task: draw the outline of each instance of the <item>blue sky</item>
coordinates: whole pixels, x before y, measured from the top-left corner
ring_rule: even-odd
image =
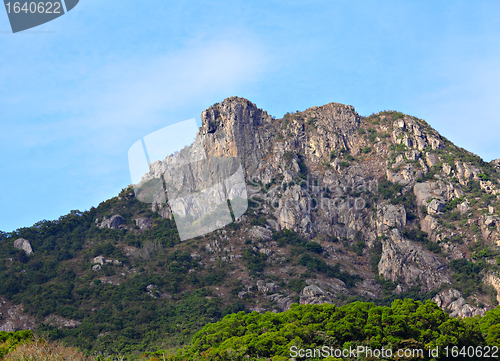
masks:
[[[12,35],[6,13],[0,10],[0,170],[0,230],[9,231],[46,219],[55,219],[73,209],[86,210],[115,195],[130,183],[127,155],[129,147],[142,137],[165,126],[195,117],[198,121],[203,109],[232,95],[244,96],[279,118],[285,113],[334,101],[353,105],[362,116],[383,110],[397,110],[423,118],[450,140],[490,161],[500,157],[500,27],[500,2],[493,1],[239,1],[81,0],[78,6],[66,15],[34,29]]]

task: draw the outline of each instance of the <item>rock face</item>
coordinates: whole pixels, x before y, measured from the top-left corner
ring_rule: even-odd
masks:
[[[21,238],[20,238],[14,241],[14,247],[18,249],[24,250],[27,255],[33,254],[33,250],[31,245],[29,241],[25,239]]]
[[[264,293],[269,292],[273,292],[277,290],[278,288],[278,286],[274,283],[269,283],[265,284],[262,280],[258,280],[260,281],[257,281],[257,287],[260,292]]]
[[[99,228],[104,228],[119,229],[121,225],[125,224],[125,220],[119,215],[114,215],[108,219],[103,219],[101,223],[99,224]]]
[[[254,226],[249,232],[249,234],[253,239],[258,240],[260,239],[265,240],[270,240],[272,237],[272,231],[269,229],[262,227],[258,226]]]
[[[394,228],[391,232],[391,237],[383,242],[383,248],[381,258],[378,267],[380,273],[386,278],[394,282],[401,280],[408,285],[413,285],[420,282],[423,290],[428,291],[435,289],[444,283],[451,283],[446,273],[447,268],[444,260],[440,259],[437,255],[423,249],[419,246],[408,240],[402,238],[398,230]]]
[[[432,299],[438,306],[451,311],[451,317],[459,317],[463,318],[468,317],[472,317],[477,315],[484,316],[486,309],[482,308],[478,308],[466,303],[460,292],[455,289],[449,289],[440,292]]]
[[[400,229],[406,225],[406,214],[404,206],[398,206],[390,204],[389,205],[385,205],[378,209],[377,214],[377,232],[379,236],[383,234],[392,228],[396,227],[396,228]]]
[[[23,305],[14,305],[9,301],[0,296],[0,331],[10,332],[31,329],[29,330],[33,330],[36,326],[34,318],[27,316],[23,313]]]
[[[500,159],[494,159],[496,160],[492,160],[491,163],[496,169],[500,171]]]
[[[135,219],[135,221],[136,225],[141,229],[139,230],[144,230],[151,229],[152,225],[152,223],[150,219],[148,218],[139,218]],[[163,217],[166,218],[168,217]]]
[[[497,275],[493,274],[489,273],[491,274],[487,274],[484,281],[493,287],[497,293],[496,299],[500,304],[500,279]]]
[[[50,315],[45,318],[44,323],[61,328],[74,328],[78,327],[81,323],[81,322],[74,320],[69,319],[56,315]]]

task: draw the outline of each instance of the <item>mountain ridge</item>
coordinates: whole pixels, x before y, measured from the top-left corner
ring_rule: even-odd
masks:
[[[152,205],[139,202],[131,187],[87,212],[73,212],[53,222],[44,222],[2,236],[1,253],[2,282],[0,294],[24,308],[32,324],[87,349],[99,349],[123,336],[133,346],[146,337],[146,322],[161,316],[152,307],[168,307],[174,313],[183,307],[183,299],[190,298],[201,316],[217,319],[227,311],[285,311],[293,304],[344,303],[359,299],[386,302],[399,297],[431,299],[455,316],[467,317],[481,315],[500,301],[500,281],[499,160],[488,163],[448,141],[423,120],[393,111],[386,111],[363,117],[356,113],[354,107],[337,103],[311,108],[276,119],[245,98],[231,97],[202,111],[202,126],[197,138],[208,157],[235,158],[242,165],[250,207],[237,221],[209,234],[181,242],[176,230],[172,211],[157,195]],[[180,330],[160,328],[161,332],[183,341],[208,318],[203,318]],[[168,160],[153,163],[145,181],[157,180],[168,169]],[[143,322],[133,326],[133,297],[140,299]],[[33,254],[14,248],[13,242],[20,237],[32,242]],[[61,284],[71,284],[59,303],[49,291]],[[69,327],[50,321],[58,317],[80,322]],[[213,309],[210,317],[199,305],[202,299],[210,301]],[[0,329],[10,322],[12,330],[24,327],[3,316]],[[205,169],[193,165],[191,176],[204,175]],[[28,294],[44,295],[37,303],[29,300]],[[130,321],[113,326],[118,314]],[[103,292],[115,301],[110,306],[99,292]],[[121,285],[127,285],[134,294],[127,296]],[[97,324],[98,330],[90,331],[91,321]],[[101,312],[103,308],[112,316],[110,320]],[[87,332],[80,342],[75,335]],[[182,180],[181,185],[189,188],[192,184]],[[203,166],[211,167],[210,158]],[[47,271],[54,266],[59,272]]]

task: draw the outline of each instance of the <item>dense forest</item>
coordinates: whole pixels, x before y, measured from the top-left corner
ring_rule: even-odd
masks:
[[[328,353],[340,352],[361,347],[374,350],[391,349],[395,357],[398,350],[423,350],[424,359],[446,360],[451,358],[458,359],[480,360],[487,356],[483,352],[482,357],[463,356],[463,350],[472,347],[476,350],[489,350],[489,357],[499,357],[498,348],[500,344],[500,307],[490,311],[482,318],[458,319],[451,317],[429,300],[424,303],[408,299],[394,301],[391,306],[377,306],[372,303],[356,302],[339,307],[330,304],[314,305],[294,305],[290,310],[283,313],[249,314],[242,312],[226,316],[222,321],[207,325],[195,335],[191,343],[179,351],[171,360],[255,360],[260,359],[287,360],[293,356],[297,359],[317,360],[322,359],[333,360],[335,357],[325,358]],[[324,349],[321,357],[307,356],[307,350]],[[340,359],[344,360],[359,359],[372,359],[365,354],[359,354],[360,358],[345,357],[346,352]],[[434,357],[428,357],[429,351],[438,349],[438,354]],[[457,351],[457,357],[451,357],[452,348]],[[298,350],[304,350],[303,358],[298,355]],[[155,353],[157,356],[166,354],[161,350]],[[412,357],[402,357],[398,359],[412,359]]]

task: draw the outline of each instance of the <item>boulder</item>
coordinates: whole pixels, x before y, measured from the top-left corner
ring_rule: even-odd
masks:
[[[146,230],[151,229],[152,225],[152,223],[150,219],[148,218],[138,218],[134,220],[136,224],[140,229],[141,230]]]
[[[486,216],[484,220],[484,224],[487,226],[495,226],[496,222],[496,219],[492,216]]]
[[[261,240],[259,239],[270,240],[272,237],[272,231],[269,229],[260,226],[256,226],[251,229],[250,228],[249,234],[252,238],[254,240]]]
[[[116,229],[120,228],[121,225],[125,223],[125,220],[119,215],[114,215],[108,219],[104,218],[102,222],[100,223],[99,228],[107,228]]]
[[[427,206],[427,210],[429,214],[437,214],[441,212],[445,205],[445,203],[441,200],[434,198],[429,202]]]
[[[389,229],[394,227],[401,228],[406,225],[406,213],[405,209],[403,205],[395,205],[389,204],[383,206],[377,210],[377,233],[380,235],[387,231]]]
[[[96,265],[92,266],[92,270],[95,272],[97,272],[101,270],[102,268],[103,267],[99,264],[94,264]]]
[[[258,280],[257,283],[257,287],[260,292],[264,293],[269,292],[273,292],[275,291],[280,287],[274,283],[270,283],[264,284],[265,283],[261,280]]]
[[[262,248],[258,250],[260,251],[258,252],[265,254],[266,256],[270,256],[273,253],[271,249],[263,248]]]
[[[463,203],[457,205],[457,208],[460,213],[463,214],[467,213],[470,209],[468,201],[464,201]]]
[[[432,299],[438,306],[444,309],[451,311],[450,315],[453,317],[458,317],[463,318],[468,317],[472,317],[477,315],[484,316],[486,310],[482,308],[475,307],[468,304],[459,291],[455,289],[448,289],[440,292]]]
[[[315,284],[310,284],[303,289],[300,294],[299,303],[302,304],[314,304],[333,303],[333,294],[325,291]]]
[[[266,298],[272,302],[275,303],[278,309],[283,312],[288,310],[293,302],[293,301],[290,296],[286,295],[283,295],[279,293],[275,293],[268,296]]]
[[[28,255],[33,254],[33,250],[31,245],[29,241],[25,239],[21,238],[20,238],[15,241],[14,242],[14,246],[15,248],[23,250]]]
[[[439,163],[439,160],[435,153],[427,153],[426,156],[426,161],[428,166],[431,167]]]

